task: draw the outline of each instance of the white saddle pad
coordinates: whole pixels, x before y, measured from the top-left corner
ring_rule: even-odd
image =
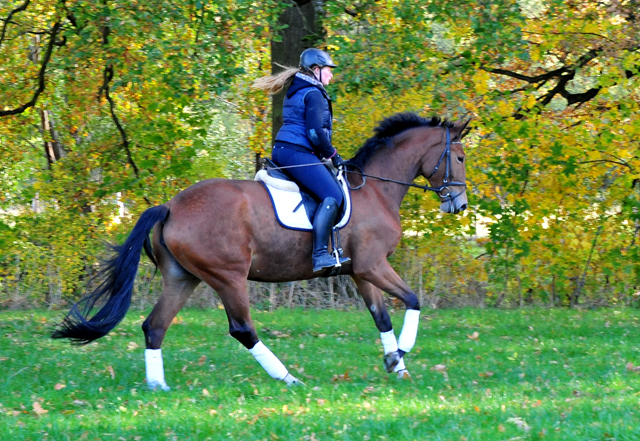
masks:
[[[281,180],[269,176],[266,170],[259,170],[255,177],[255,181],[261,182],[267,190],[271,198],[278,222],[284,227],[296,230],[311,231],[313,228],[302,203],[302,196],[298,187],[294,182]],[[341,171],[338,176],[338,181],[342,188],[345,199],[345,214],[336,226],[341,229],[345,227],[350,220],[351,210],[351,206],[350,191]]]

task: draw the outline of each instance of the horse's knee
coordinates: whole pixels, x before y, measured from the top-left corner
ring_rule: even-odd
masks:
[[[229,330],[230,335],[236,339],[248,349],[252,349],[259,340],[255,331],[253,327],[246,323],[239,323],[234,321],[230,323]]]
[[[160,349],[161,345],[167,331],[163,329],[153,329],[150,324],[151,315],[142,323],[141,327],[145,336],[145,343],[147,349]]]

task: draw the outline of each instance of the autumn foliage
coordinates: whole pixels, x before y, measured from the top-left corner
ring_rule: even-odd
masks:
[[[432,195],[411,191],[401,209],[406,235],[393,260],[396,269],[431,306],[459,304],[514,305],[529,303],[576,305],[636,304],[640,293],[638,234],[640,230],[640,95],[640,21],[638,1],[495,0],[488,2],[366,0],[359,2],[323,2],[324,44],[338,63],[334,85],[330,86],[336,117],[334,143],[347,158],[370,136],[375,123],[394,112],[410,110],[453,118],[473,118],[466,146],[470,209],[459,217],[442,215]],[[277,36],[277,17],[289,2],[104,0],[99,2],[25,0],[0,4],[0,300],[4,307],[49,303],[78,297],[104,249],[101,240],[122,241],[141,211],[166,200],[195,181],[216,176],[251,178],[255,153],[267,154],[271,137],[268,97],[248,87],[256,77],[270,73],[270,41]]]

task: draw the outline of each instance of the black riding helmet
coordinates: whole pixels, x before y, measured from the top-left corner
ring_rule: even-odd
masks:
[[[334,68],[338,66],[333,63],[330,55],[326,52],[322,50],[315,48],[310,48],[303,51],[300,57],[300,67],[306,68],[311,70],[315,65],[321,68],[328,66]]]

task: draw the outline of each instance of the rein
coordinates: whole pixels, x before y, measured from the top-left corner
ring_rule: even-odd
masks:
[[[446,128],[446,141],[444,150],[431,174],[427,176],[427,180],[433,176],[438,170],[442,163],[446,157],[445,168],[445,175],[442,186],[436,187],[432,187],[425,185],[421,185],[368,174],[364,173],[364,170],[359,166],[351,164],[347,160],[343,166],[346,172],[345,177],[348,185],[351,190],[360,190],[366,183],[366,177],[379,180],[421,189],[425,192],[432,191],[437,194],[442,200],[442,202],[453,201],[464,192],[464,190],[454,195],[450,191],[449,186],[460,186],[466,188],[466,184],[461,182],[453,181],[449,182],[451,167],[451,144],[463,144],[460,142],[451,142],[449,128]],[[363,183],[356,187],[352,187],[348,180],[348,173],[356,174],[363,177]],[[289,166],[275,167],[281,170],[292,168],[326,165],[322,163],[314,163]],[[347,167],[354,167],[360,171],[349,171]]]

